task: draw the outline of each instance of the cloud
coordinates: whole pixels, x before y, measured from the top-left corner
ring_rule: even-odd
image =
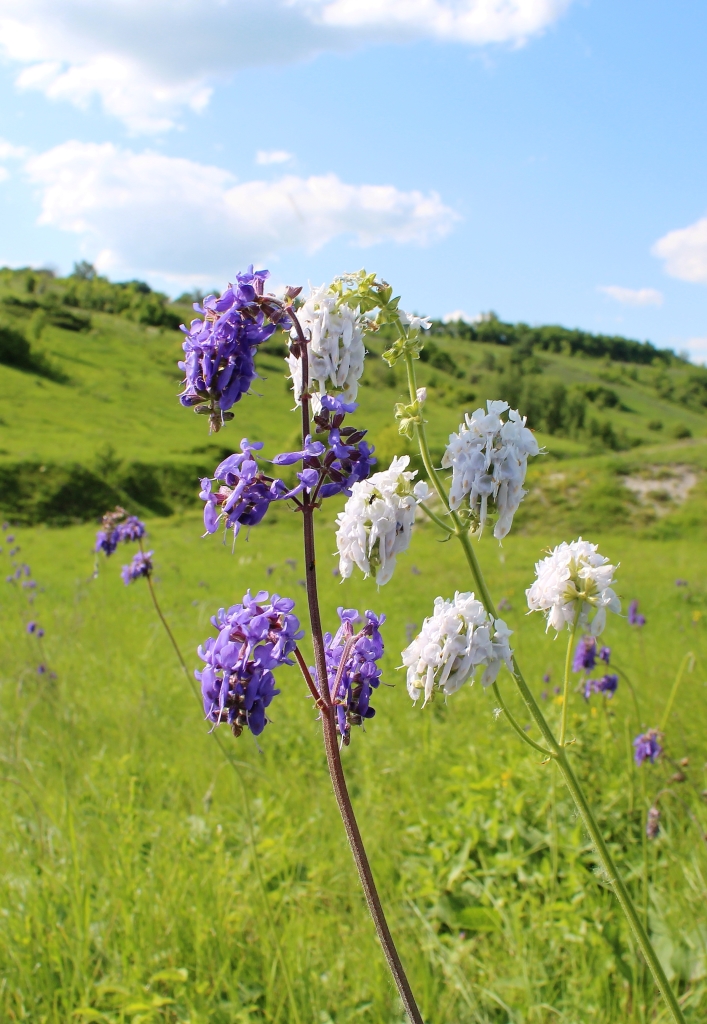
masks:
[[[461,321],[470,324],[476,323],[480,320],[480,316],[471,316],[463,310],[457,309],[443,315],[442,320],[443,324],[456,323]]]
[[[651,249],[651,253],[664,261],[664,269],[671,276],[686,281],[698,283],[707,283],[707,216],[685,228],[671,231],[656,242]]]
[[[41,90],[47,97],[85,107],[97,96],[105,112],[121,119],[132,132],[162,132],[174,126],[184,108],[200,111],[207,105],[214,85],[246,67],[280,65],[308,59],[323,51],[345,52],[374,43],[403,43],[425,39],[477,46],[502,43],[519,45],[545,29],[562,15],[573,0],[179,0],[102,0],[3,0],[0,15],[0,52],[11,61],[25,66],[16,79],[21,88]]]
[[[650,288],[631,289],[619,286],[603,286],[597,289],[621,304],[638,307],[643,306],[662,306],[664,299],[663,294],[658,290]]]
[[[268,165],[288,162],[293,159],[293,155],[286,151],[282,150],[265,151],[259,150],[256,155],[256,163],[259,165]]]
[[[681,348],[680,353],[688,356],[692,362],[699,365],[703,365],[707,364],[707,337],[692,337]]]
[[[256,180],[240,182],[226,169],[147,151],[138,153],[112,145],[69,141],[27,160],[25,167],[30,180],[38,187],[41,199],[39,223],[81,236],[85,254],[98,260],[103,269],[192,280],[230,276],[243,264],[271,260],[288,248],[314,252],[338,236],[347,236],[360,247],[386,242],[426,245],[448,234],[458,217],[436,194],[399,190],[391,185],[350,185],[331,173],[305,178],[287,174],[275,182]]]

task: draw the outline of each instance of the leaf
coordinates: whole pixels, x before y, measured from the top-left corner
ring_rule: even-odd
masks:
[[[188,970],[184,968],[168,968],[158,972],[149,978],[149,985],[160,982],[167,983],[171,982],[175,983],[186,982],[188,977]]]
[[[480,907],[465,907],[457,913],[455,917],[455,922],[460,926],[467,930],[479,932],[493,932],[500,931],[502,927],[501,918],[497,911],[490,908]]]

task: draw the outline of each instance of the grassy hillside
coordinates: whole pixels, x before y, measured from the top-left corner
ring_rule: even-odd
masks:
[[[211,439],[178,402],[181,334],[173,325],[194,315],[188,303],[172,303],[136,283],[120,287],[96,278],[56,279],[34,272],[1,271],[0,276],[0,385],[4,397],[0,414],[0,508],[15,521],[65,523],[95,518],[106,506],[121,501],[141,512],[165,515],[195,503],[195,482],[244,436],[263,439],[270,453],[293,441],[292,394],[283,375],[283,341],[278,335],[260,350],[258,394],[241,403],[235,423]],[[490,319],[475,328],[435,324],[419,364],[419,379],[430,390],[427,411],[433,452],[440,458],[449,431],[456,429],[464,414],[492,397],[504,398],[525,413],[548,453],[529,472],[532,494],[523,508],[518,527],[528,530],[539,520],[578,522],[577,529],[604,523],[676,533],[688,522],[701,522],[702,469],[707,457],[707,372],[644,345],[549,328],[535,330]],[[405,448],[392,419],[393,405],[405,394],[401,368],[390,369],[379,357],[386,339],[374,336],[361,390],[357,421],[368,427],[382,464]],[[636,478],[648,483],[625,487]],[[617,352],[630,361],[610,359]]]

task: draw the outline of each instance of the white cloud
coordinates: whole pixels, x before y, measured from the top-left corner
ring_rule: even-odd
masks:
[[[638,307],[643,306],[662,306],[664,299],[663,294],[656,289],[648,288],[632,289],[620,286],[603,286],[597,289],[621,304]]]
[[[707,337],[693,337],[686,342],[681,348],[681,354],[687,355],[693,363],[700,365],[707,365]]]
[[[665,261],[664,269],[671,276],[690,282],[707,283],[707,216],[685,228],[671,231],[656,242],[651,249],[652,254]]]
[[[443,324],[455,323],[460,321],[471,324],[478,322],[481,318],[478,316],[471,316],[463,310],[457,309],[443,315],[442,320]]]
[[[288,162],[293,159],[293,155],[287,151],[281,150],[265,151],[259,150],[256,155],[256,163],[259,165],[265,165],[278,164]]]
[[[348,51],[371,43],[400,43],[427,39],[473,45],[505,43],[519,45],[557,20],[573,0],[179,0],[59,0],[0,0],[0,50],[9,60],[26,66],[16,79],[21,88],[39,89],[51,98],[67,100],[83,108],[96,96],[106,112],[123,120],[133,132],[162,132],[173,126],[183,108],[199,111],[207,104],[214,84],[226,80],[243,67],[291,63],[327,51]]]
[[[42,203],[39,223],[81,236],[86,254],[111,271],[159,275],[177,280],[231,276],[242,264],[274,259],[284,249],[297,248],[313,252],[338,236],[348,236],[361,247],[383,242],[424,245],[448,234],[458,217],[436,194],[399,190],[391,185],[350,185],[331,174],[307,177],[287,175],[274,182],[258,180],[239,182],[228,170],[148,151],[139,153],[110,144],[93,144],[70,141],[28,160],[25,166],[31,181],[39,188]]]

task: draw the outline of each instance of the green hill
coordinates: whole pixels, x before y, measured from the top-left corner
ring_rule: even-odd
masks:
[[[188,301],[173,303],[141,282],[113,284],[83,264],[67,279],[44,271],[0,269],[0,377],[3,399],[0,415],[0,510],[14,521],[62,524],[93,519],[118,500],[145,514],[167,515],[182,507],[196,504],[196,481],[245,436],[264,440],[268,454],[295,440],[291,393],[283,376],[284,341],[278,335],[260,349],[258,394],[239,404],[235,422],[215,438],[195,429],[194,417],[177,403],[181,335],[176,326],[194,316]],[[503,398],[526,414],[547,452],[529,471],[530,492],[517,522],[520,529],[566,523],[576,531],[597,526],[637,528],[670,535],[702,522],[702,468],[707,462],[707,371],[648,344],[551,326],[537,328],[504,323],[492,314],[476,325],[434,323],[419,365],[420,382],[429,388],[427,411],[433,452],[440,458],[449,431],[455,430],[464,414],[491,398]],[[358,421],[368,427],[381,463],[407,448],[392,419],[393,406],[405,393],[401,366],[391,370],[379,357],[386,341],[383,331],[368,342],[371,353],[361,387]]]

